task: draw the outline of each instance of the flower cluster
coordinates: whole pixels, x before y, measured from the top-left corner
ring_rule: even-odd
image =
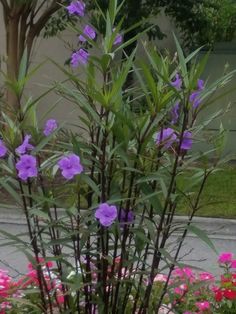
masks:
[[[73,52],[70,59],[70,63],[72,68],[76,68],[80,65],[86,65],[90,56],[89,52],[83,47]],[[88,40],[95,40],[97,36],[97,34],[93,26],[89,25],[85,25],[83,29],[83,33],[78,36],[80,46],[81,44],[86,46]],[[86,6],[84,2],[82,1],[76,0],[71,2],[69,6],[67,6],[68,13],[72,15],[77,15],[75,16],[83,17],[85,14],[85,10]],[[122,43],[123,39],[122,35],[118,32],[114,38],[113,45],[118,45]],[[115,28],[114,27],[113,32],[115,32]]]
[[[27,298],[29,294],[28,291],[26,294],[27,288],[29,291],[39,287],[39,279],[37,269],[37,265],[41,264],[44,285],[46,285],[48,291],[51,295],[56,296],[57,303],[62,304],[64,301],[64,297],[62,289],[62,284],[60,280],[53,270],[53,264],[51,261],[47,262],[42,258],[38,258],[38,263],[35,262],[34,264],[30,263],[28,265],[28,270],[27,274],[15,282],[12,277],[8,275],[8,271],[0,269],[0,314],[5,314],[13,310],[17,303],[12,304],[9,299],[18,299]]]
[[[236,313],[236,262],[231,252],[224,252],[219,256],[218,261],[219,266],[224,269],[224,273],[218,281],[213,274],[206,272],[194,272],[190,267],[177,268],[173,271],[168,283],[169,289],[169,293],[165,298],[165,302],[159,312],[159,314],[164,313],[173,313],[174,311],[185,314],[195,314]],[[155,284],[158,290],[167,280],[167,276],[159,273],[154,279],[154,286]]]
[[[39,287],[39,279],[37,269],[37,264],[40,264],[42,270],[44,285],[48,286],[47,287],[48,292],[52,295],[56,295],[56,299],[58,303],[63,303],[64,301],[64,297],[62,289],[62,285],[61,281],[58,277],[53,270],[53,262],[49,261],[45,262],[44,258],[38,258],[38,262],[35,262],[35,264],[29,263],[28,266],[28,272],[25,277],[21,278],[19,282],[17,283],[22,287],[26,288],[30,288]]]
[[[233,253],[229,252],[224,252],[219,256],[218,261],[219,265],[225,270],[224,274],[221,276],[220,285],[214,289],[215,295],[215,299],[217,302],[221,302],[234,301],[234,299],[236,303],[236,261],[233,257]]]
[[[200,106],[201,102],[201,94],[204,89],[205,85],[205,83],[202,79],[198,79],[196,89],[192,91],[189,97],[189,102],[191,105],[193,110],[195,110]],[[178,101],[172,108],[170,113],[171,117],[171,124],[175,124],[178,122],[180,111],[180,102]],[[181,91],[183,86],[183,82],[181,77],[180,76],[178,72],[175,77],[175,79],[170,82],[170,85],[178,91]]]
[[[20,291],[19,287],[19,283],[13,281],[12,277],[8,275],[8,271],[1,269],[0,270],[0,314],[5,314],[6,312],[7,311],[11,309],[13,305],[12,304],[8,299],[10,298],[14,298],[16,299],[21,298],[24,296],[23,295]]]
[[[39,171],[37,163],[37,158],[29,153],[35,148],[30,142],[32,137],[30,134],[26,134],[23,139],[23,141],[15,150],[17,160],[15,166],[18,173],[18,177],[22,180],[25,181],[30,178],[34,178],[38,176]],[[69,180],[74,178],[78,174],[79,174],[83,171],[83,167],[80,161],[80,157],[74,154],[69,154],[60,158],[57,164],[60,170],[63,177]],[[43,131],[43,134],[47,137],[53,133],[58,127],[57,121],[54,119],[50,119],[46,121]],[[0,139],[0,157],[5,157],[8,151],[6,146],[4,142]]]
[[[174,144],[176,147],[180,141],[180,134],[177,133],[174,129],[170,128],[164,128],[156,134],[156,139],[155,137],[156,143],[156,144],[165,148],[166,149],[174,148]],[[186,151],[192,148],[193,141],[192,138],[192,134],[191,132],[186,130],[187,131],[184,131],[181,141],[180,149]]]

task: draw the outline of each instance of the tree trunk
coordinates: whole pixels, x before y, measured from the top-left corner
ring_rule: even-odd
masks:
[[[9,17],[6,26],[6,32],[7,66],[7,78],[10,82],[14,82],[17,80],[19,68],[19,60],[18,41],[19,21],[19,17],[17,16],[15,17]],[[19,101],[16,96],[12,88],[8,87],[7,90],[7,105],[8,107],[11,112],[15,112],[19,107],[20,106]]]

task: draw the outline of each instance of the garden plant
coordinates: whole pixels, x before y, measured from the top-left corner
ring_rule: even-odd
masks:
[[[188,232],[193,232],[215,250],[209,238],[192,223],[201,205],[201,196],[209,176],[214,174],[227,161],[222,156],[224,144],[224,130],[222,126],[215,136],[207,137],[205,129],[211,121],[218,118],[224,113],[224,108],[199,120],[199,116],[220,97],[219,92],[230,80],[235,72],[226,73],[212,84],[201,79],[208,56],[197,58],[200,48],[186,57],[175,38],[177,53],[173,59],[162,55],[154,48],[143,43],[145,58],[140,59],[136,54],[136,47],[128,57],[123,49],[136,41],[137,35],[125,42],[124,35],[132,31],[136,24],[126,30],[122,28],[122,20],[116,20],[122,6],[115,1],[109,1],[109,9],[105,12],[97,6],[97,16],[105,22],[106,28],[104,36],[87,21],[85,4],[81,1],[72,1],[65,9],[69,14],[78,19],[78,28],[74,27],[79,44],[71,53],[69,65],[54,64],[66,75],[65,83],[57,82],[53,87],[60,96],[78,107],[79,115],[76,125],[77,131],[72,131],[51,117],[40,127],[36,117],[36,106],[43,96],[36,99],[21,97],[24,86],[30,76],[27,72],[27,51],[23,54],[17,79],[7,84],[21,103],[17,112],[9,115],[7,109],[2,114],[0,151],[1,185],[11,196],[26,220],[29,240],[25,240],[25,234],[15,236],[4,231],[0,231],[7,239],[5,245],[11,245],[22,251],[29,260],[28,273],[15,282],[3,269],[0,274],[0,313],[199,313],[228,313],[235,308],[234,260],[231,253],[220,254],[219,263],[226,271],[220,282],[213,282],[213,275],[200,272],[195,274],[189,266],[184,264],[181,250]],[[188,205],[189,215],[186,223],[176,223],[175,216],[184,199]],[[194,145],[206,141],[209,147],[208,151],[194,150]],[[126,78],[132,72],[134,77],[133,85],[126,86]],[[186,180],[178,180],[186,175]]]

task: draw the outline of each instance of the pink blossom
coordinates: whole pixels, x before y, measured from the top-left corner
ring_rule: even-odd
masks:
[[[203,301],[201,302],[196,302],[195,304],[198,309],[198,310],[203,311],[210,309],[210,303],[207,301]]]
[[[182,284],[178,287],[174,288],[174,292],[179,295],[183,295],[188,289],[187,285],[183,283],[184,284]]]
[[[167,280],[167,276],[163,274],[157,274],[154,279],[153,281],[156,282],[166,282]]]
[[[206,281],[211,280],[209,281],[214,281],[214,277],[211,273],[207,272],[203,272],[199,274],[199,279],[202,281]]]
[[[236,260],[232,260],[231,264],[231,268],[236,268]]]
[[[223,264],[227,264],[232,262],[233,257],[233,253],[231,252],[225,252],[221,253],[218,259],[218,263]]]
[[[171,304],[167,305],[163,304],[160,308],[158,312],[158,314],[174,314],[174,312],[170,311],[171,307]]]
[[[185,277],[190,278],[194,277],[192,269],[188,267],[184,267],[186,268],[176,268],[173,273],[174,276],[177,277]]]
[[[48,261],[46,262],[44,258],[40,257],[38,257],[38,263],[42,265],[40,266],[48,266],[46,267],[51,268],[53,267],[53,263],[52,261]],[[30,271],[36,268],[36,266],[37,262],[35,260],[35,265],[34,265],[31,263],[28,264],[28,268]]]

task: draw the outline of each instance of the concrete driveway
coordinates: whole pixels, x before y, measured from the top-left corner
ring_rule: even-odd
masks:
[[[229,251],[233,252],[236,257],[236,220],[231,220],[208,218],[195,218],[195,225],[204,230],[208,230],[209,237],[215,246],[218,252]],[[189,265],[200,267],[215,274],[220,273],[220,270],[217,266],[217,254],[206,244],[196,236],[190,233],[187,238],[184,246],[181,252],[181,256],[184,256],[184,262]],[[25,273],[26,270],[27,260],[23,253],[22,253],[13,247],[10,246],[6,247],[0,247],[0,268],[8,268],[13,276],[17,276],[20,273]],[[8,210],[2,210],[0,214],[0,229],[14,235],[22,233],[27,230],[23,216],[20,212]],[[177,217],[176,222],[182,222],[186,217]],[[0,245],[3,240],[2,234],[0,234]],[[179,237],[176,233],[172,238]],[[26,236],[23,240],[27,240]]]

